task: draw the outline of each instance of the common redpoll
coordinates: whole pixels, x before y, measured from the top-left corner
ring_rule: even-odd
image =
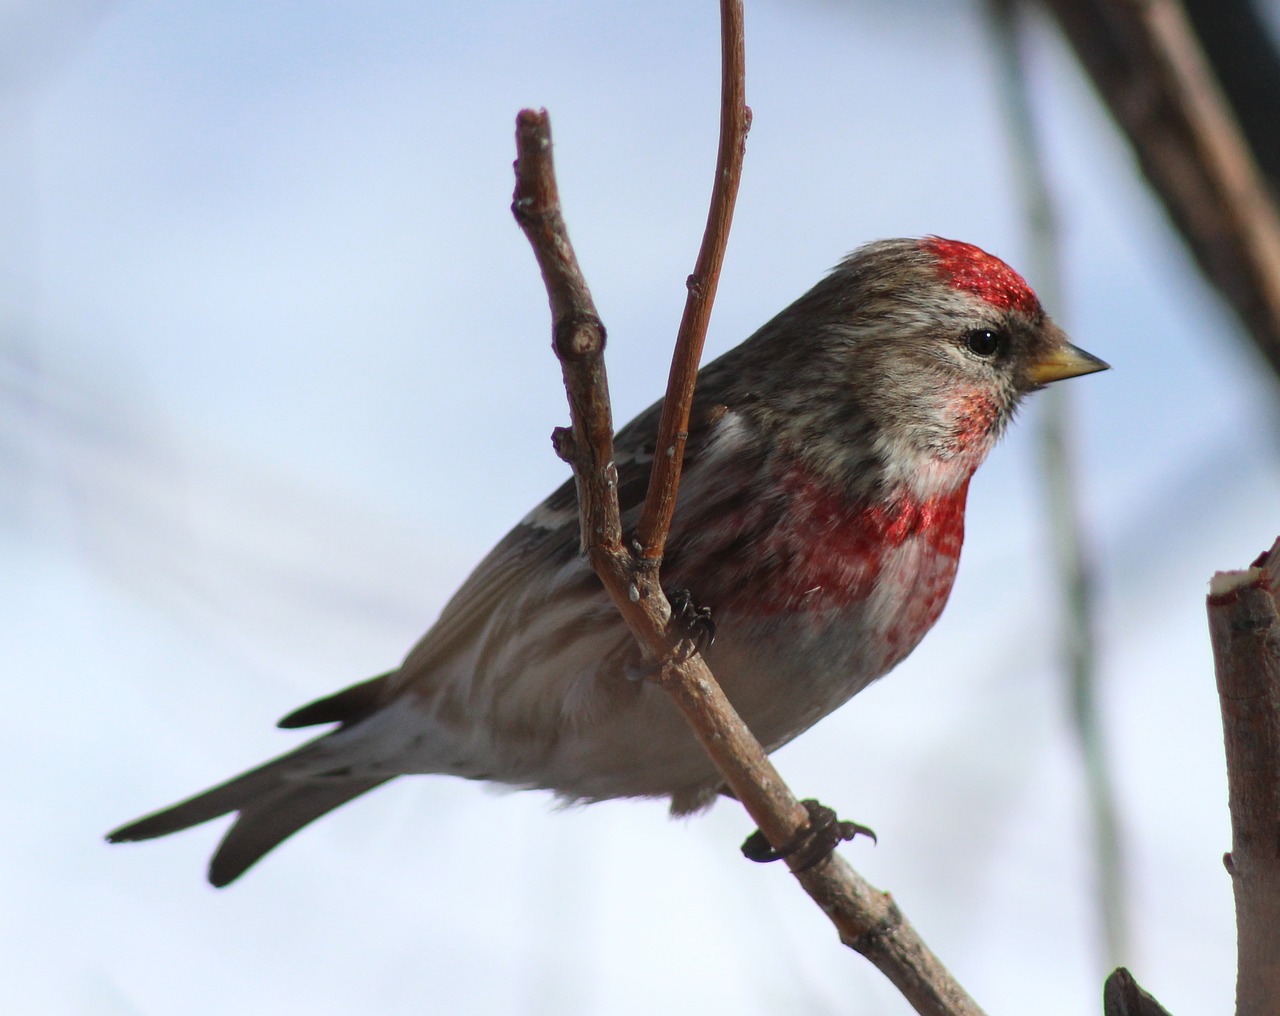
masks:
[[[730,700],[768,751],[785,744],[900,662],[937,620],[951,589],[959,558],[968,483],[1026,394],[1050,382],[1105,369],[1106,364],[1070,344],[1023,279],[1002,261],[967,243],[930,237],[881,241],[864,247],[742,344],[705,367],[699,375],[678,502],[662,571],[663,583],[713,611],[717,638],[704,654]],[[239,814],[210,862],[209,881],[224,886],[292,833],[339,805],[401,774],[436,773],[554,791],[561,799],[585,802],[624,797],[667,797],[675,815],[701,810],[722,790],[722,779],[665,693],[648,680],[632,637],[580,551],[575,489],[570,479],[522,520],[483,560],[397,669],[305,706],[279,721],[286,728],[335,723],[336,729],[250,772],[109,834],[113,843],[162,836],[235,811]],[[634,527],[647,485],[659,411],[654,405],[618,433],[615,448],[624,525]]]

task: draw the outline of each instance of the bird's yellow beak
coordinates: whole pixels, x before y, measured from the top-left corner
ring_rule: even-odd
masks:
[[[1062,335],[1061,340],[1028,365],[1028,375],[1035,385],[1044,385],[1056,381],[1109,369],[1110,365],[1100,359],[1070,343]]]

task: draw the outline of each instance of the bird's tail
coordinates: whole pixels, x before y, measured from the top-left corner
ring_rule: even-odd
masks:
[[[234,812],[238,815],[209,862],[208,879],[214,886],[223,887],[244,873],[256,861],[296,831],[340,805],[386,782],[390,777],[358,778],[345,774],[340,767],[318,764],[329,753],[328,734],[191,798],[112,831],[106,838],[113,843],[137,841],[167,835]],[[353,709],[344,717],[322,706],[355,691],[351,689],[305,708],[316,713],[317,719],[302,710],[285,718],[281,725],[293,726],[347,719],[345,726],[360,718]]]

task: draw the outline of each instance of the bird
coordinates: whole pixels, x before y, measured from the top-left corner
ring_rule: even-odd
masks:
[[[1052,382],[1107,369],[1107,363],[1073,345],[1022,277],[1002,260],[967,242],[927,236],[874,241],[861,247],[745,341],[700,369],[693,400],[682,477],[661,571],[663,585],[712,613],[715,637],[699,645],[727,697],[768,752],[786,744],[905,659],[937,620],[951,591],[959,560],[969,482],[1027,395]],[[111,843],[153,839],[233,813],[236,817],[209,862],[208,881],[224,887],[291,835],[333,809],[403,774],[442,774],[553,793],[564,802],[587,803],[620,798],[664,798],[674,816],[700,812],[728,789],[671,700],[646,674],[644,657],[581,550],[575,485],[572,477],[524,517],[483,559],[397,668],[299,708],[278,722],[283,729],[330,725],[329,730],[280,757],[108,834]],[[614,455],[624,531],[633,532],[647,490],[661,401],[617,432]]]

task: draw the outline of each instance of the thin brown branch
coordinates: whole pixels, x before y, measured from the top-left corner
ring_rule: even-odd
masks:
[[[655,562],[641,561],[620,544],[610,545],[603,538],[617,520],[616,477],[609,459],[581,450],[612,446],[590,430],[609,415],[604,369],[586,362],[602,356],[602,342],[561,360],[575,423],[571,441],[560,435],[558,446],[574,466],[588,551],[600,578],[640,644],[661,664],[658,679],[686,715],[700,741],[749,815],[773,845],[788,843],[805,828],[809,816],[725,696],[700,655],[686,655],[667,630],[670,608],[657,580]],[[796,877],[836,926],[842,941],[871,960],[898,988],[919,1013],[929,1016],[981,1016],[981,1012],[904,918],[889,895],[870,886],[837,855]],[[556,199],[549,122],[545,112],[522,111],[517,122],[516,199],[512,208],[535,251],[550,296],[557,353],[562,349],[561,337],[574,331],[574,322],[594,320],[595,310],[572,251]]]
[[[1280,540],[1249,570],[1215,574],[1208,599],[1209,624],[1224,728],[1232,833],[1232,851],[1223,858],[1234,887],[1238,939],[1237,1016],[1269,1016],[1280,1011],[1280,892],[1280,618],[1275,597],[1280,590],[1280,545]]]
[[[743,166],[746,137],[750,127],[751,113],[745,102],[745,45],[742,0],[721,0],[722,63],[720,132],[715,176],[707,222],[693,274],[688,277],[686,302],[676,342],[659,429],[651,478],[637,533],[642,559],[660,562],[674,512],[696,378],[726,250]]]
[[[561,358],[574,424],[572,442],[562,442],[577,476],[581,520],[592,562],[627,623],[643,647],[659,664],[657,680],[675,697],[725,775],[730,786],[772,843],[788,843],[808,822],[808,813],[787,789],[765,753],[729,704],[701,657],[684,653],[668,631],[670,607],[659,584],[655,564],[638,559],[618,541],[611,544],[604,537],[617,523],[616,473],[611,460],[612,437],[605,440],[591,429],[609,416],[609,398],[602,364],[593,368],[587,360],[602,360],[602,347],[596,346],[587,357]],[[595,309],[588,292],[575,281],[582,278],[558,208],[538,203],[557,195],[550,152],[550,124],[545,112],[522,111],[518,116],[515,214],[536,253],[551,300],[555,336],[568,332],[571,322],[592,318]],[[609,458],[582,452],[604,447],[610,449]],[[531,179],[532,174],[553,179]]]
[[[658,682],[671,694],[728,784],[768,840],[775,846],[791,842],[809,821],[807,811],[785,784],[759,744],[728,701],[700,655],[686,653],[667,629],[671,609],[657,579],[658,557],[637,558],[621,543],[611,436],[594,430],[610,421],[609,398],[602,360],[604,332],[574,255],[560,211],[552,161],[550,127],[546,112],[522,111],[517,120],[516,192],[512,210],[534,249],[549,294],[557,354],[561,361],[573,419],[572,436],[557,431],[557,448],[575,467],[585,545],[598,574],[637,640],[659,664]],[[909,925],[889,896],[871,887],[837,857],[796,876],[837,927],[842,941],[865,955],[891,979],[918,1012],[932,1016],[980,1016],[981,1012]],[[727,115],[722,117],[721,155],[736,147],[738,169],[719,171],[708,228],[687,312],[667,400],[677,432],[686,426],[698,359],[732,212],[745,119]],[[726,30],[725,54],[738,53],[734,73],[742,75],[740,10]],[[651,546],[662,547],[671,516],[658,509]],[[724,103],[741,108],[742,85],[724,87]],[[673,502],[679,455],[675,453],[676,475],[660,482],[671,484]]]
[[[1125,130],[1147,176],[1208,277],[1232,305],[1274,372],[1280,377],[1280,216],[1253,162],[1249,150],[1215,82],[1177,0],[1047,0],[1120,126]]]

